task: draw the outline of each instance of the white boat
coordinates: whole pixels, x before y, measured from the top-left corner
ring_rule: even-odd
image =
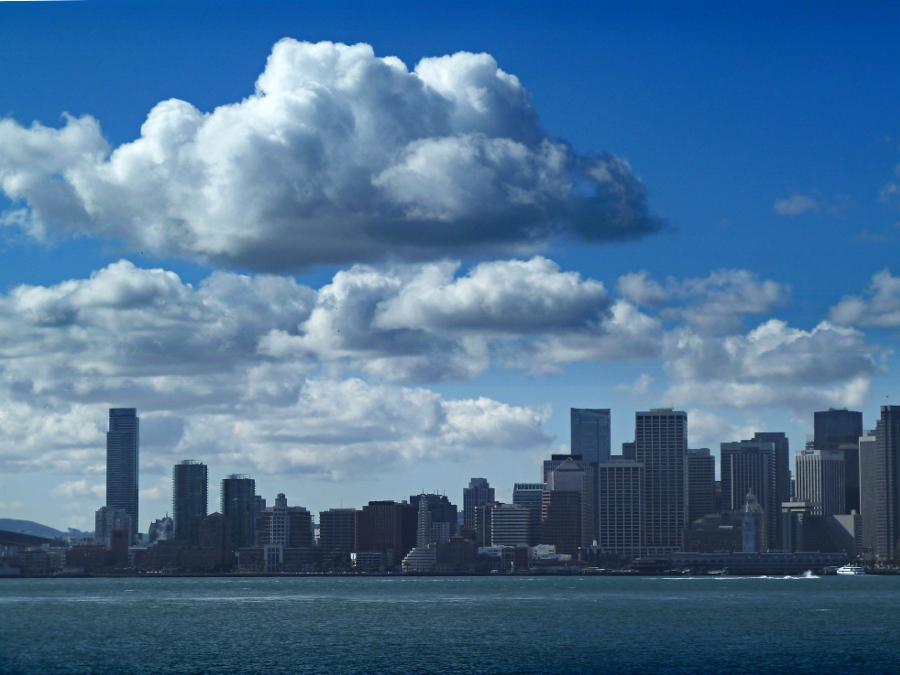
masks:
[[[847,564],[837,569],[836,572],[839,575],[865,575],[865,571],[863,567],[857,565]]]

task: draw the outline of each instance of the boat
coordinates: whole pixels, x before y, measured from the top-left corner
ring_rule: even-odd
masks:
[[[858,565],[848,564],[837,569],[836,572],[839,575],[865,575],[866,573],[863,567]]]

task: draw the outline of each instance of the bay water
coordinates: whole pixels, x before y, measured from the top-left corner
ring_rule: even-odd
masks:
[[[869,675],[900,672],[900,577],[720,578],[516,577],[358,577],[39,579],[0,579],[0,674],[168,674],[309,673],[364,674],[473,673],[507,674],[650,673],[765,673]]]

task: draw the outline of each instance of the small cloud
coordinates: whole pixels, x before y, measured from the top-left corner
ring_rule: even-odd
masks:
[[[0,510],[10,509],[9,510],[15,509],[19,509],[23,507],[22,503],[18,501],[14,501],[10,502],[0,502]]]
[[[814,213],[818,213],[820,209],[819,204],[816,200],[808,196],[796,194],[789,198],[777,200],[772,208],[778,215],[789,216],[795,216],[810,212]]]
[[[633,396],[640,396],[646,394],[650,386],[654,382],[654,378],[645,373],[641,373],[634,381],[632,384],[620,384],[615,386],[615,390],[629,393]]]
[[[52,495],[67,497],[93,496],[101,498],[105,497],[105,486],[102,484],[89,485],[87,481],[83,480],[72,481],[63,483],[54,488],[51,492]]]
[[[854,238],[854,241],[858,243],[885,243],[889,241],[889,237],[887,235],[880,233],[874,233],[870,232],[866,229]]]

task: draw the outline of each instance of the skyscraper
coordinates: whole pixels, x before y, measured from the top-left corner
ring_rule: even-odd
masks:
[[[122,509],[130,516],[130,538],[133,543],[137,538],[139,517],[139,419],[134,408],[110,408],[109,413],[109,430],[107,434],[106,491],[106,507]]]
[[[326,511],[320,512],[320,524],[319,547],[326,554],[337,552],[348,553],[354,551],[355,541],[355,509],[343,508],[333,508]]]
[[[845,508],[845,482],[844,453],[837,450],[804,450],[796,455],[797,493],[797,500],[807,502],[812,505],[814,515],[843,515]]]
[[[861,552],[865,555],[873,555],[876,548],[877,516],[878,509],[876,500],[877,490],[877,441],[874,431],[867,431],[859,439],[860,504],[861,526],[862,531],[861,544]]]
[[[463,503],[465,525],[474,529],[476,526],[476,512],[477,508],[495,499],[495,493],[494,489],[490,487],[488,481],[483,478],[471,478],[468,488],[464,488]]]
[[[546,483],[515,483],[513,493],[513,504],[524,506],[529,509],[529,545],[533,546],[541,543],[541,517],[543,498],[543,492],[546,488]]]
[[[687,522],[690,523],[706,515],[716,513],[715,506],[715,457],[711,455],[708,448],[688,449],[687,462]]]
[[[582,530],[580,545],[586,547],[591,546],[596,538],[596,512],[594,498],[596,487],[596,476],[595,471],[599,464],[586,462],[578,455],[561,455],[553,454],[550,460],[544,460],[542,474],[548,490],[563,491],[576,491],[580,493],[582,515],[580,519]]]
[[[751,440],[759,442],[772,442],[775,450],[775,497],[776,511],[780,512],[782,503],[792,500],[789,440],[784,432],[756,432]],[[776,524],[776,545],[780,546],[782,539],[782,518],[778,517]]]
[[[570,413],[570,426],[571,454],[580,455],[584,461],[591,463],[609,462],[611,451],[611,440],[610,409],[581,409],[571,408]]]
[[[199,540],[201,525],[207,514],[208,498],[208,479],[207,466],[197,460],[184,460],[173,466],[173,487],[172,508],[174,531],[174,538],[197,544]]]
[[[530,524],[529,511],[526,507],[515,504],[501,504],[492,510],[491,517],[491,533],[490,546],[513,546],[528,545],[530,537]]]
[[[721,476],[723,509],[738,511],[745,511],[748,492],[752,491],[765,517],[766,523],[765,532],[767,541],[758,543],[762,550],[779,547],[780,543],[777,524],[781,513],[780,505],[776,502],[776,455],[775,444],[770,441],[743,440],[739,442],[721,443]],[[754,510],[755,517],[759,516],[758,510]]]
[[[256,524],[254,517],[255,480],[246,475],[233,474],[222,480],[220,497],[221,501],[221,511],[231,530],[231,542],[234,550],[255,546]]]
[[[635,443],[635,459],[644,466],[644,516],[643,520],[645,545],[649,547],[681,548],[686,517],[685,508],[685,460],[687,453],[688,420],[686,412],[663,408],[636,412]]]
[[[311,514],[306,508],[298,506],[289,507],[284,493],[279,493],[276,498],[274,506],[265,508],[260,515],[258,526],[257,540],[258,546],[273,545],[280,545],[287,548],[311,547],[313,543],[312,522]]]
[[[845,514],[853,511],[860,512],[859,451],[858,442],[863,433],[862,412],[845,410],[830,409],[814,413],[814,449],[843,452],[845,456],[845,510]]]
[[[604,552],[611,552],[630,559],[640,557],[643,544],[643,465],[631,460],[614,458],[609,462],[598,465],[599,503],[597,508],[599,537],[598,546]]]
[[[592,529],[590,539],[586,545],[590,545],[599,535],[597,528],[598,520],[595,509],[599,499],[599,489],[597,468],[599,464],[609,462],[611,454],[611,420],[610,409],[583,409],[571,408],[570,413],[570,451],[572,455],[580,455],[581,459],[592,468],[592,486],[591,499],[592,511],[589,516]]]
[[[900,406],[881,406],[881,417],[877,423],[875,432],[876,440],[876,491],[875,495],[876,515],[876,536],[875,555],[884,558],[896,558],[898,543],[900,543]]]

